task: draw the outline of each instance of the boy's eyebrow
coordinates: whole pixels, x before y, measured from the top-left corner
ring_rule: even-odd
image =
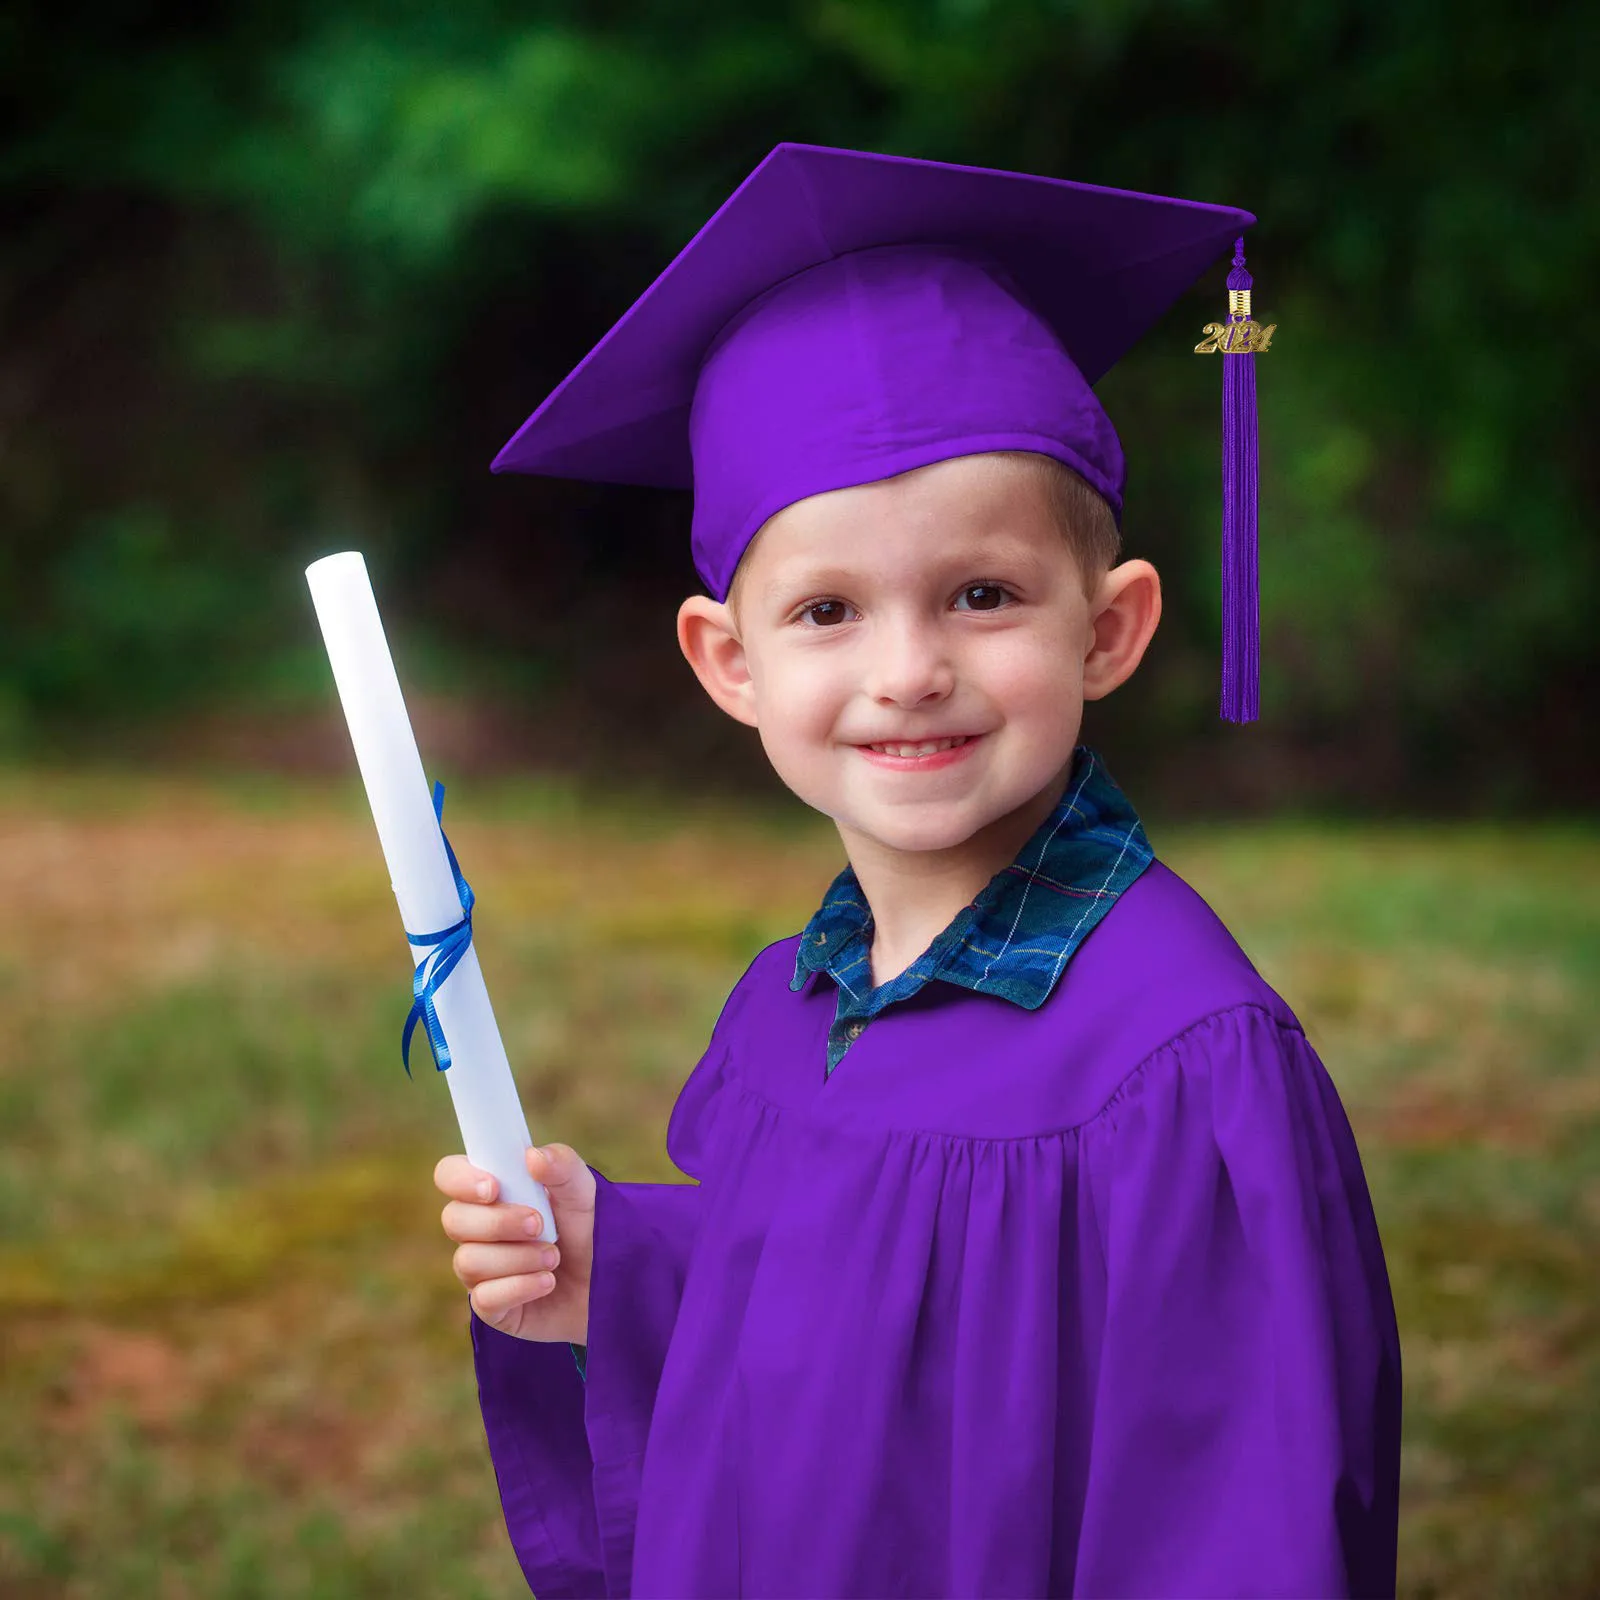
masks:
[[[1005,538],[986,544],[980,549],[964,550],[951,555],[938,564],[940,568],[977,567],[992,564],[1019,565],[1039,565],[1041,555],[1035,546],[1024,540]],[[815,569],[796,567],[791,571],[781,571],[769,580],[762,593],[767,600],[775,599],[783,592],[799,588],[818,588],[838,584],[846,587],[859,581],[860,574],[837,564]]]

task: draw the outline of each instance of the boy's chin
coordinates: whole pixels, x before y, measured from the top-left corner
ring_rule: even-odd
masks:
[[[923,854],[956,850],[971,841],[993,818],[985,812],[974,813],[960,807],[962,815],[954,811],[942,820],[914,819],[904,815],[896,816],[892,807],[885,807],[878,811],[856,809],[847,818],[834,813],[835,822],[847,844],[860,843],[899,854]]]

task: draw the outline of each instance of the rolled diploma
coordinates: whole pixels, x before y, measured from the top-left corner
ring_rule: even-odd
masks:
[[[432,799],[362,554],[351,550],[320,558],[305,571],[405,931],[418,935],[439,932],[460,920],[463,914]],[[469,944],[458,964],[434,995],[435,1009],[449,1046],[452,1063],[445,1073],[469,1162],[498,1179],[501,1200],[538,1209],[543,1219],[542,1238],[555,1243],[558,1234],[545,1187],[528,1174],[524,1154],[532,1142],[473,944]],[[432,1066],[425,1021],[418,1021],[413,1051]],[[409,974],[436,947],[407,945]]]

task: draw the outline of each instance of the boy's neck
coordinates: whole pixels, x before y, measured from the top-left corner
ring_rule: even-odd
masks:
[[[1024,806],[991,821],[956,848],[934,852],[897,851],[876,838],[839,826],[841,838],[871,914],[869,967],[874,988],[892,980],[914,962],[996,875],[1013,862],[1021,848],[1060,802],[1072,769],[1071,757],[1056,779]]]

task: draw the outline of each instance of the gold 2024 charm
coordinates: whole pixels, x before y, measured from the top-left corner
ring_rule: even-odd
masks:
[[[1251,289],[1229,289],[1229,319],[1228,323],[1212,322],[1204,326],[1202,340],[1194,347],[1196,353],[1261,353],[1267,352],[1277,324],[1262,325],[1251,319]],[[1251,281],[1243,272],[1242,239],[1235,257],[1235,266],[1244,283]]]
[[[1242,320],[1225,323],[1213,322],[1205,325],[1202,339],[1194,348],[1196,353],[1265,353],[1269,348],[1277,324],[1261,325],[1246,315]]]

